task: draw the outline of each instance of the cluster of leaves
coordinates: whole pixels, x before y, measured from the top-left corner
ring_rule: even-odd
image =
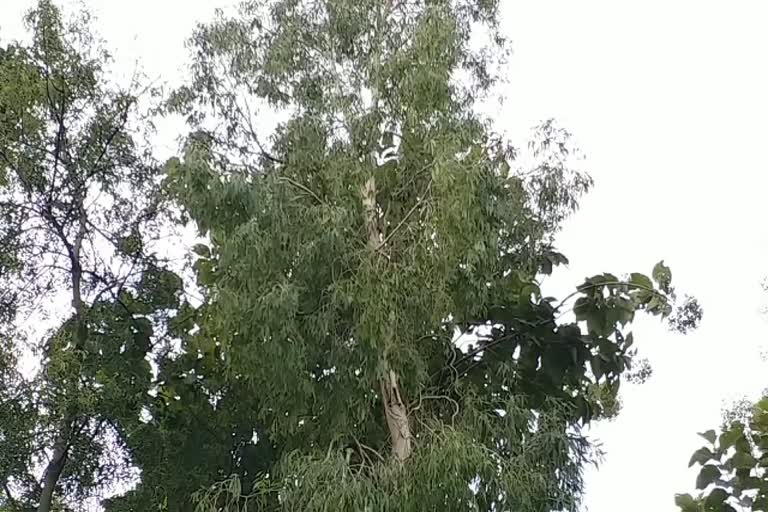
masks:
[[[106,510],[117,511],[149,510],[157,507],[170,512],[191,510],[194,493],[234,474],[247,488],[269,470],[275,459],[275,449],[259,426],[256,411],[264,407],[258,394],[234,381],[226,379],[226,368],[220,360],[221,353],[214,344],[211,350],[203,352],[204,341],[213,336],[205,328],[189,334],[208,315],[206,306],[195,308],[184,302],[169,323],[169,334],[181,341],[177,351],[158,359],[159,365],[151,395],[145,397],[142,415],[144,420],[132,430],[126,441],[134,464],[141,469],[141,480],[133,490],[105,501]]]
[[[673,312],[673,303],[670,296],[671,270],[661,262],[652,271],[653,280],[644,274],[633,273],[623,280],[609,273],[590,277],[569,297],[559,303],[553,297],[541,297],[538,287],[529,285],[522,287],[522,293],[516,304],[507,297],[505,307],[496,306],[488,312],[487,322],[493,326],[488,334],[481,336],[477,344],[450,366],[452,371],[466,376],[478,386],[486,389],[496,387],[500,394],[504,386],[514,389],[529,397],[531,408],[537,408],[546,400],[553,398],[572,403],[578,420],[585,422],[604,416],[614,408],[621,380],[631,369],[637,353],[634,347],[634,335],[627,329],[638,310],[666,318]],[[577,323],[560,323],[556,320],[563,314],[563,307],[575,298],[572,309]]]
[[[699,512],[703,511],[724,512],[734,512],[738,510],[763,511],[768,510],[768,481],[766,470],[768,466],[768,398],[764,398],[752,406],[743,418],[727,422],[719,435],[713,429],[700,434],[708,442],[705,446],[697,450],[691,458],[689,465],[699,464],[701,468],[696,480],[696,488],[701,490],[698,496],[694,497],[689,494],[681,494],[676,497],[676,502],[683,512]]]
[[[292,480],[285,482],[260,481],[252,488],[245,487],[238,478],[230,478],[197,494],[197,502],[204,511],[224,506],[228,510],[297,510],[320,511],[333,504],[340,510],[491,510],[495,507],[522,510],[572,509],[576,506],[577,494],[565,492],[549,474],[554,471],[575,472],[593,455],[588,443],[575,432],[569,437],[558,432],[570,413],[554,402],[547,405],[540,414],[535,414],[520,400],[511,398],[502,406],[507,414],[500,416],[484,406],[464,409],[454,417],[454,428],[448,429],[440,422],[429,421],[420,434],[419,444],[425,449],[416,451],[404,466],[360,440],[354,440],[342,450],[331,449],[309,453],[295,451],[282,458],[275,468],[277,474],[292,475]],[[498,439],[515,438],[524,431],[528,442],[511,444],[497,452],[488,449],[489,428]],[[274,498],[279,491],[279,502]]]

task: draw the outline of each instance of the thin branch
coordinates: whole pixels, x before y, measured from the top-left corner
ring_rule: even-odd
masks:
[[[4,491],[11,506],[12,510],[22,510],[18,502],[12,494],[7,482],[7,480],[3,480],[2,486]]]
[[[554,309],[556,311],[560,309],[566,302],[581,293],[583,293],[588,290],[594,289],[603,286],[617,286],[624,285],[630,288],[644,290],[658,296],[665,297],[664,295],[655,289],[646,287],[646,286],[626,281],[609,281],[599,283],[591,284],[588,286],[579,286],[575,292],[573,292],[564,298]]]
[[[305,192],[309,194],[320,204],[324,204],[324,201],[315,193],[312,190],[305,186],[288,177],[281,176],[277,179],[284,181]]]
[[[452,404],[454,408],[451,420],[453,424],[455,418],[460,412],[460,406],[456,400],[446,395],[420,395],[418,403],[414,408],[409,411],[410,414],[421,408],[423,400],[445,400]]]
[[[377,456],[377,457],[381,462],[385,462],[384,458],[378,451],[371,447],[363,443],[361,443],[357,437],[353,436],[354,439],[359,448],[361,453],[364,453],[364,450],[366,450],[373,454]]]
[[[419,199],[395,227],[381,242],[376,248],[376,252],[377,251],[387,244],[398,231],[407,221],[410,217],[419,207],[424,201],[426,197],[429,194],[433,181],[431,177],[423,194]]]
[[[233,103],[237,112],[247,125],[249,133],[258,147],[261,155],[271,161],[277,163],[285,165],[286,161],[276,157],[266,151],[257,134],[251,120],[251,112],[247,100],[244,103],[247,110],[247,115],[243,112],[236,98]],[[231,83],[229,87],[233,87]]]

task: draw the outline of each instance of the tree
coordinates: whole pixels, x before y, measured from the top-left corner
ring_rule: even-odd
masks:
[[[737,403],[733,411],[727,413],[719,434],[713,429],[700,434],[707,442],[692,455],[689,466],[700,465],[701,468],[696,480],[696,487],[700,492],[695,498],[689,494],[676,495],[675,501],[683,512],[713,511],[717,512],[760,511],[768,510],[768,479],[765,471],[768,466],[768,398],[764,398],[749,406],[743,402]]]
[[[262,405],[251,389],[226,379],[224,367],[212,350],[201,358],[197,341],[202,335],[198,333],[190,335],[206,316],[206,307],[193,308],[188,304],[183,304],[171,326],[170,334],[180,340],[179,350],[159,359],[159,367],[153,390],[157,394],[145,404],[144,414],[149,420],[135,428],[126,441],[134,464],[141,470],[141,480],[135,488],[124,494],[112,497],[104,503],[106,510],[117,512],[158,509],[170,512],[191,510],[193,494],[203,488],[207,488],[230,475],[237,475],[243,485],[252,485],[258,476],[266,472],[273,462],[272,446],[264,441],[264,434],[258,427],[257,411]]]
[[[582,467],[594,456],[578,428],[595,417],[613,400],[635,354],[629,326],[638,310],[669,318],[675,298],[670,270],[660,262],[649,277],[635,272],[622,279],[608,273],[591,277],[561,301],[542,295],[536,278],[568,260],[553,248],[554,235],[592,181],[568,167],[568,133],[544,122],[530,148],[539,163],[534,169],[514,169],[516,152],[471,107],[495,84],[494,63],[503,60],[505,42],[498,32],[497,1],[285,0],[245,2],[237,17],[223,17],[198,29],[193,39],[192,82],[170,98],[169,109],[187,116],[193,130],[180,157],[167,162],[167,188],[210,242],[197,247],[196,274],[206,297],[190,342],[198,360],[220,362],[225,386],[244,387],[254,396],[254,419],[260,427],[255,446],[271,446],[272,458],[252,486],[235,476],[196,495],[203,510],[575,510],[580,496]],[[266,104],[287,114],[269,142],[257,129],[257,104]],[[701,315],[695,301],[686,301],[674,320],[682,330],[694,326]],[[487,31],[488,47],[478,50],[471,41],[475,26]],[[471,346],[458,346],[456,333],[473,340]],[[562,320],[571,307],[576,321]]]
[[[153,377],[148,359],[161,342],[172,309],[179,307],[181,281],[155,253],[154,239],[161,224],[161,196],[155,193],[159,169],[143,147],[139,136],[149,130],[136,105],[141,92],[133,82],[126,91],[107,81],[109,58],[92,37],[87,12],[67,22],[52,1],[41,0],[25,19],[32,36],[31,44],[9,43],[0,49],[0,313],[0,419],[0,477],[2,504],[14,510],[61,510],[121,479],[128,466],[123,448],[136,425]],[[28,333],[14,327],[17,314],[42,316],[47,305],[39,299],[64,296],[63,314],[50,319],[51,330]],[[40,360],[40,370],[31,380],[19,375],[16,359],[28,346]]]

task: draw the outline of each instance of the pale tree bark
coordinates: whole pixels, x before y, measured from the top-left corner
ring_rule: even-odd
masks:
[[[393,370],[389,370],[386,374],[381,377],[380,381],[382,396],[386,418],[392,444],[393,453],[398,461],[402,462],[409,458],[412,453],[412,437],[410,421],[407,414],[407,408],[401,396],[399,386],[397,375]]]
[[[385,354],[381,354],[379,360],[379,379],[380,391],[394,456],[398,461],[403,462],[409,458],[413,451],[411,427],[406,406],[401,393],[398,375],[395,369],[390,366]],[[374,148],[370,155],[372,173],[362,187],[361,196],[364,211],[367,241],[372,257],[377,258],[384,236],[379,226],[377,197],[377,186],[375,172],[378,166],[378,153]],[[382,2],[377,13],[375,32],[375,45],[371,74],[372,111],[379,115],[379,108],[381,85],[381,63],[382,45],[384,41],[383,33],[386,29],[385,24],[392,7],[391,2]],[[378,135],[378,129],[374,132]]]
[[[392,445],[393,453],[397,460],[402,462],[409,458],[412,452],[412,434],[406,406],[401,394],[398,376],[395,370],[390,367],[386,357],[382,355],[379,366],[381,373],[379,381],[385,415]],[[379,250],[383,236],[379,228],[376,198],[376,181],[373,175],[366,182],[362,189],[362,199],[364,210],[368,244],[374,258]]]

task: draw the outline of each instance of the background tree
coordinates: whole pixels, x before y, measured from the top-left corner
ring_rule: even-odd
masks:
[[[134,82],[125,91],[106,80],[109,57],[92,37],[87,12],[67,21],[49,0],[41,0],[25,19],[32,37],[30,44],[6,43],[0,51],[0,294],[2,309],[0,344],[0,408],[2,502],[14,510],[36,509],[42,512],[74,504],[125,478],[127,452],[121,449],[137,424],[152,378],[148,356],[161,344],[170,309],[179,307],[181,279],[166,270],[153,241],[159,231],[158,169],[144,148],[140,135],[150,128],[136,106],[140,92]],[[39,369],[30,380],[19,375],[16,355],[37,357]],[[34,329],[29,319],[46,319],[51,330]],[[44,317],[51,306],[61,314]],[[27,329],[6,328],[15,324]]]
[[[471,107],[495,83],[494,62],[504,55],[504,41],[498,32],[497,3],[472,1],[246,1],[235,18],[223,17],[200,27],[193,37],[192,81],[171,98],[170,110],[187,115],[194,129],[180,158],[167,162],[168,188],[211,243],[197,247],[197,276],[206,296],[194,341],[199,361],[222,361],[224,385],[245,386],[259,401],[253,412],[263,430],[255,444],[272,447],[276,457],[252,487],[233,477],[197,495],[203,509],[362,510],[574,510],[581,494],[581,468],[593,456],[578,427],[598,416],[614,397],[635,353],[629,325],[638,310],[669,317],[675,298],[669,269],[660,262],[649,277],[636,273],[620,279],[610,274],[594,275],[561,301],[542,295],[536,278],[568,260],[552,248],[555,234],[592,181],[567,167],[568,134],[545,122],[530,148],[539,163],[534,169],[514,169],[516,152]],[[266,104],[286,115],[269,142],[257,130],[257,106]],[[673,323],[684,331],[701,317],[695,301],[685,301]],[[488,46],[479,51],[470,41],[476,27],[486,30]],[[561,319],[572,307],[576,323]],[[457,332],[473,343],[459,347]]]
[[[768,511],[768,479],[765,474],[768,463],[768,398],[763,398],[748,408],[742,401],[726,417],[719,434],[714,429],[700,434],[707,442],[704,446],[696,451],[691,458],[689,466],[699,464],[701,467],[695,483],[699,493],[696,497],[686,494],[677,495],[675,501],[683,512],[715,511],[720,512],[751,511]]]
[[[129,511],[159,509],[169,511],[186,511],[194,509],[193,494],[235,474],[245,487],[252,485],[258,476],[268,471],[274,459],[271,444],[265,442],[265,435],[258,427],[258,411],[263,405],[249,387],[227,379],[225,373],[226,368],[218,358],[220,353],[214,350],[199,358],[200,339],[207,339],[209,335],[200,331],[190,335],[206,315],[206,307],[193,308],[187,304],[182,306],[171,327],[170,334],[181,341],[179,349],[162,357],[153,389],[155,397],[147,400],[143,414],[148,420],[135,428],[127,440],[132,462],[141,470],[141,478],[136,488],[106,501],[105,506],[108,511]]]

